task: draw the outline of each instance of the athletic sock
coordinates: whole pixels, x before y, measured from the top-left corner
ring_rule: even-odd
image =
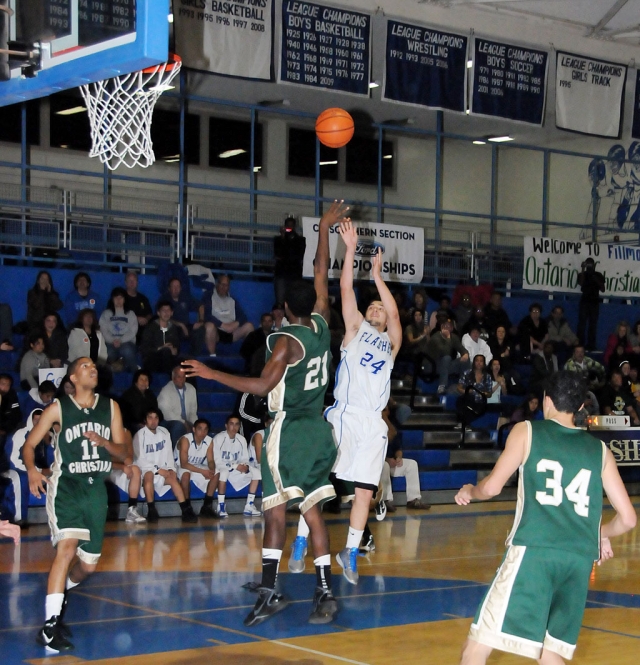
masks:
[[[316,558],[314,561],[316,572],[316,586],[326,590],[331,590],[331,554],[327,554]]]
[[[308,538],[310,531],[309,527],[305,520],[302,514],[299,519],[298,525],[297,536],[300,537]]]
[[[249,493],[247,497],[247,504],[253,504],[255,499],[255,493]]]
[[[355,530],[350,526],[349,528],[347,541],[346,548],[350,549],[354,548],[358,548],[360,544],[364,530]]]
[[[133,498],[130,497],[128,500],[128,507],[132,507],[136,508],[138,504],[138,499],[137,497]]]
[[[279,565],[282,553],[282,550],[263,548],[262,551],[262,577],[261,586],[270,589],[275,589],[277,578]]]
[[[219,494],[218,497],[218,504],[219,506],[225,503],[225,495],[223,494]]]
[[[45,601],[45,622],[55,616],[59,616],[61,612],[64,599],[64,593],[56,593],[52,594],[47,594]]]
[[[181,502],[179,502],[179,506],[181,510],[182,513],[184,513],[187,508],[190,507],[190,500],[186,499],[185,501]]]
[[[152,502],[147,502],[148,508],[150,510],[156,509],[155,508],[155,501],[150,501]]]
[[[213,497],[211,496],[205,496],[204,499],[203,503],[203,507],[211,507],[213,503]]]
[[[66,584],[66,591],[67,591],[74,588],[80,584],[80,582],[73,582],[70,577],[67,577]]]

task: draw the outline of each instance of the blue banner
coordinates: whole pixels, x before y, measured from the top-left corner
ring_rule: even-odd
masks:
[[[640,139],[640,70],[637,71],[634,99],[634,108],[632,130],[632,138]]]
[[[399,102],[462,112],[466,110],[467,51],[468,43],[467,37],[419,26],[388,20],[387,27],[386,60],[383,99]]]
[[[285,0],[282,5],[282,32],[281,59],[279,79],[281,83],[291,83],[353,94],[369,96],[370,66],[371,55],[370,40],[371,19],[370,15],[327,6],[291,0]]]
[[[541,125],[544,119],[548,64],[548,52],[475,38],[474,45],[473,80],[470,109],[471,113],[504,118],[512,120]]]

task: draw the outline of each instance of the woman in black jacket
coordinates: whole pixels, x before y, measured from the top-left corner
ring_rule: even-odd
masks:
[[[53,286],[53,282],[49,272],[43,270],[38,273],[34,286],[28,291],[27,298],[27,323],[29,330],[41,329],[44,317],[51,312],[56,312],[63,308],[63,303]]]
[[[118,400],[122,413],[123,422],[126,428],[133,433],[144,427],[146,415],[149,409],[158,409],[157,396],[150,389],[151,377],[149,373],[141,369],[134,373],[131,387],[126,390]]]

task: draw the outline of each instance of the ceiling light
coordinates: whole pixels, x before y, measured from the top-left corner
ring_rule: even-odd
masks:
[[[254,173],[260,171],[262,167],[260,166],[254,166],[254,170],[253,168]]]
[[[334,160],[330,161],[320,161],[319,164],[321,166],[332,165],[336,165],[338,164],[338,160]]]
[[[164,157],[165,160],[177,160],[180,158],[180,154],[174,154],[176,155],[172,155]]]
[[[486,145],[486,141],[484,140],[475,140],[474,139],[473,144],[478,145]]]
[[[470,109],[467,109],[466,112],[466,114],[470,114]]]
[[[391,154],[387,155],[383,155],[383,159],[392,159],[393,157],[393,155]]]
[[[467,68],[472,68],[473,64],[473,60],[471,59],[470,58],[467,62]]]
[[[381,85],[376,81],[371,81],[369,84],[369,88],[371,89],[379,87]]]
[[[236,156],[242,154],[246,153],[247,151],[243,149],[232,149],[223,152],[218,155],[218,157],[224,159]]]
[[[493,142],[497,143],[506,142],[514,140],[513,138],[507,135],[503,135],[505,136],[487,137],[487,140]]]
[[[167,163],[170,163],[179,162],[180,160],[179,156],[178,158],[166,158],[163,160]]]
[[[173,13],[170,13],[168,16],[168,21],[169,23],[173,23],[174,22],[174,18]]]
[[[65,149],[69,148],[69,145],[67,144],[62,144],[58,147]]]
[[[77,107],[73,107],[56,112],[57,115],[65,116],[79,113],[87,111],[86,107],[82,106],[75,106]]]

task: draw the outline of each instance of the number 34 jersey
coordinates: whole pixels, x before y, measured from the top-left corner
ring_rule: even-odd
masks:
[[[354,338],[345,346],[341,346],[341,359],[336,372],[334,396],[337,401],[363,410],[381,412],[386,407],[390,392],[390,380],[393,363],[393,359],[390,339],[387,333],[381,333],[368,323],[363,320]]]
[[[566,550],[587,556],[594,560],[599,558],[600,530],[603,491],[602,474],[605,457],[605,447],[602,442],[581,429],[566,427],[553,420],[527,422],[530,436],[528,454],[520,468],[516,514],[513,528],[507,540],[507,544],[544,547]]]

